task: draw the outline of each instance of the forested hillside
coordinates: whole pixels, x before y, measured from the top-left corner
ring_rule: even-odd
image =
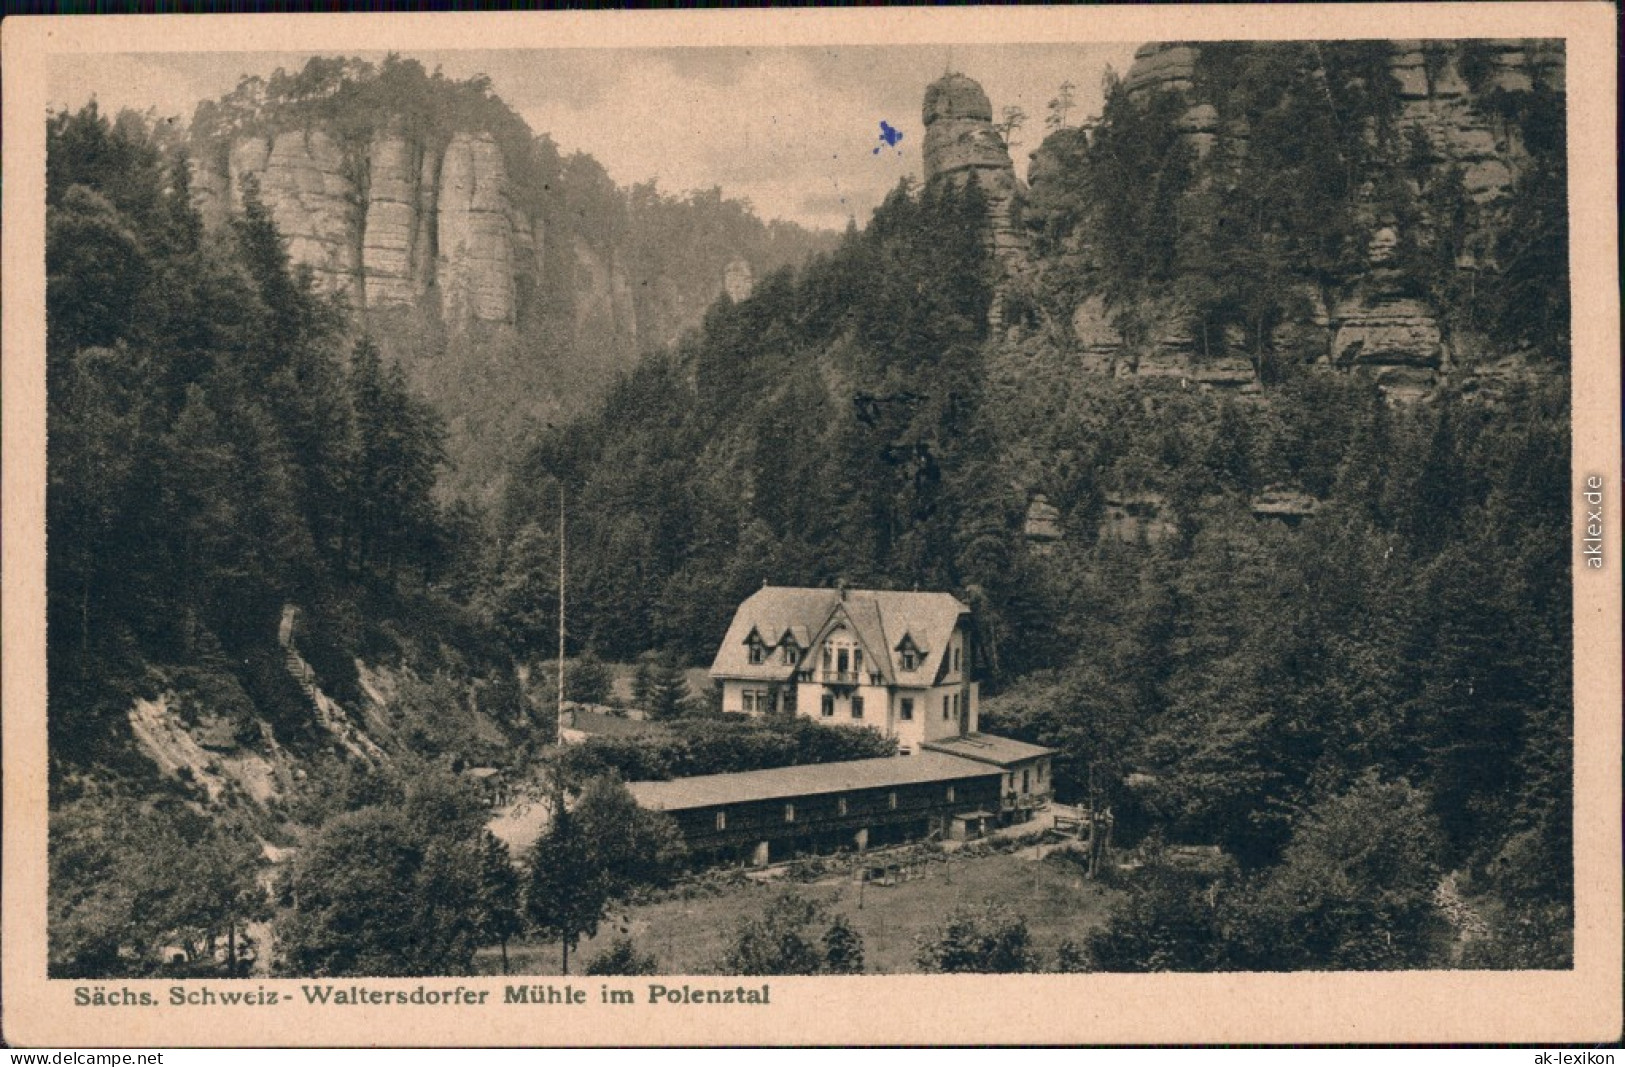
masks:
[[[1110,806],[1135,861],[1123,876],[1127,902],[1077,957],[1102,970],[1568,966],[1572,941],[1568,318],[1560,56],[1529,44],[1350,43],[1148,47],[1088,130],[1056,121],[1020,187],[975,83],[952,74],[928,95],[927,117],[977,150],[938,161],[818,255],[724,200],[616,190],[585,156],[562,160],[480,84],[450,84],[408,63],[314,65],[199,111],[187,165],[171,133],[90,109],[48,123],[49,650],[53,809],[53,968],[60,974],[140,973],[164,936],[235,934],[275,911],[292,960],[329,973],[447,973],[521,928],[506,849],[483,831],[469,766],[527,769],[554,726],[537,681],[557,644],[560,504],[568,530],[568,655],[645,662],[680,717],[680,667],[709,661],[736,605],[762,583],[950,590],[972,607],[986,729],[1054,746],[1060,799]],[[597,334],[566,282],[608,250],[664,289],[645,352],[578,418],[554,406]],[[811,760],[802,741],[703,724],[651,747],[582,747],[572,773],[664,774],[732,759]],[[555,862],[595,859],[578,828],[554,835],[533,865],[533,928],[575,944]],[[680,310],[715,293],[688,265],[730,263],[740,242],[772,262],[679,337]],[[661,827],[637,824],[611,786],[593,785],[597,836],[665,854]],[[501,163],[506,206],[456,201],[447,174]],[[448,442],[490,432],[520,456],[484,451],[448,494]],[[438,242],[459,202],[465,237],[503,254],[460,261]],[[350,939],[358,910],[390,931],[423,928],[411,947]],[[326,166],[367,196],[295,197]],[[1174,845],[1219,849],[1200,870],[1174,861]],[[267,895],[260,859],[297,846]],[[176,893],[176,871],[219,892]],[[528,276],[468,264],[537,264]]]
[[[1026,205],[1030,258],[996,261],[978,183],[938,180],[899,190],[832,254],[712,309],[699,336],[627,374],[597,415],[548,435],[515,475],[477,600],[514,642],[539,642],[554,624],[545,606],[557,561],[546,530],[562,482],[583,609],[572,636],[608,656],[664,645],[703,663],[736,602],[763,582],[951,589],[973,606],[989,686],[988,726],[1059,747],[1062,794],[1112,803],[1130,837],[1221,845],[1237,864],[1228,909],[1203,928],[1203,956],[1148,963],[1156,930],[1133,941],[1139,966],[1402,966],[1444,961],[1436,888],[1443,872],[1480,901],[1492,928],[1464,958],[1490,965],[1566,961],[1570,918],[1570,623],[1567,328],[1560,95],[1541,83],[1459,105],[1517,130],[1516,179],[1474,201],[1461,192],[1464,167],[1420,158],[1426,138],[1400,121],[1402,95],[1380,45],[1204,48],[1195,69],[1225,122],[1251,130],[1246,152],[1220,135],[1199,163],[1174,124],[1190,99],[1119,83],[1095,132],[1061,128],[1045,142]],[[1444,374],[1431,367],[1426,387],[1336,348],[1350,321],[1402,293],[1450,340]],[[1147,324],[1147,308],[1171,315],[1193,366],[1240,355],[1240,390],[1194,373],[1146,374],[1168,334]],[[1140,366],[1104,376],[1072,310],[1105,307]],[[1349,899],[1304,901],[1290,886],[1328,879],[1338,851],[1393,848],[1381,871],[1347,872]],[[1226,941],[1225,929],[1309,926],[1342,907],[1346,925],[1270,952]],[[1035,492],[1058,511],[1059,542],[1025,536]],[[1330,327],[1294,304],[1305,285],[1348,312]],[[1208,886],[1167,889],[1186,913]],[[1360,955],[1372,937],[1404,949]],[[1444,57],[1471,70],[1475,51]]]

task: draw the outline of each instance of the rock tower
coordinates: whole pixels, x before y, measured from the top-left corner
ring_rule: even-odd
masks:
[[[994,128],[991,102],[978,82],[960,73],[948,73],[927,87],[923,106],[924,144],[924,173],[927,184],[940,180],[963,182],[976,179],[988,200],[990,231],[995,253],[1007,268],[1025,265],[1027,242],[1015,223],[1014,205],[1022,190],[1002,135]]]

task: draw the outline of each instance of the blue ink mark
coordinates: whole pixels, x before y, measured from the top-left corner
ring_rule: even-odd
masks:
[[[894,128],[887,122],[883,120],[879,123],[881,132],[878,137],[886,147],[894,147],[905,137],[902,132]],[[872,154],[878,154],[883,150],[879,147],[872,149]]]

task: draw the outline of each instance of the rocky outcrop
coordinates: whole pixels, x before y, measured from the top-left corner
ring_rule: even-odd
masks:
[[[620,250],[601,238],[590,219],[580,219],[575,234],[553,235],[535,197],[516,189],[501,147],[489,132],[461,131],[429,142],[406,133],[397,119],[358,143],[344,143],[322,128],[301,126],[266,135],[242,134],[223,145],[199,145],[191,166],[192,194],[206,226],[219,227],[241,210],[244,187],[255,184],[294,261],[310,268],[319,287],[346,295],[354,307],[382,311],[399,308],[420,308],[453,331],[479,326],[521,328],[526,307],[546,307],[562,314],[577,329],[635,344],[643,340],[668,341],[698,320],[708,302],[725,291],[738,301],[750,296],[755,274],[751,261],[740,255],[715,274],[715,287],[699,302],[668,285],[647,311],[661,321],[645,329]]]
[[[431,241],[425,225],[424,198],[419,189],[424,173],[422,148],[397,132],[390,132],[373,143],[369,155],[370,194],[364,224],[363,257],[365,302],[369,307],[413,303],[423,292],[419,246]]]
[[[1045,494],[1034,494],[1029,503],[1024,522],[1023,531],[1027,540],[1037,546],[1044,546],[1061,540],[1063,535],[1060,510],[1050,502]]]
[[[629,342],[636,342],[638,325],[629,281],[612,256],[606,256],[584,240],[578,238],[573,244],[573,249],[579,293],[575,306],[575,329],[578,336],[623,337]]]
[[[1141,46],[1136,51],[1133,63],[1123,81],[1123,88],[1133,97],[1143,97],[1154,92],[1187,92],[1194,88],[1195,71],[1199,53],[1197,45],[1179,42],[1153,42]]]
[[[514,325],[523,288],[542,283],[543,221],[514,205],[502,152],[488,132],[457,133],[442,145],[426,145],[391,124],[365,144],[344,147],[321,129],[287,129],[268,137],[246,136],[231,142],[221,165],[193,167],[193,194],[207,225],[218,225],[240,208],[244,182],[254,181],[295,262],[309,266],[320,286],[347,295],[355,306],[379,309],[422,305],[431,292],[437,294],[434,311],[453,330],[476,323]]]
[[[1115,375],[1118,369],[1117,365],[1124,352],[1123,338],[1111,321],[1103,297],[1091,294],[1078,304],[1072,318],[1071,326],[1080,369],[1095,374]]]
[[[1175,42],[1155,42],[1137,48],[1134,61],[1122,84],[1130,97],[1142,101],[1154,93],[1174,93],[1190,96],[1194,89],[1199,51],[1197,45]],[[1183,140],[1196,150],[1198,157],[1205,155],[1216,142],[1219,124],[1219,112],[1213,104],[1193,97],[1189,106],[1175,122]]]
[[[1489,93],[1528,91],[1538,83],[1562,92],[1564,81],[1563,55],[1560,42],[1512,40],[1472,42],[1465,50],[1440,42],[1395,40],[1389,69],[1398,84],[1402,102],[1401,127],[1420,129],[1443,163],[1461,167],[1468,194],[1481,203],[1494,199],[1512,183],[1524,152],[1516,130],[1500,122],[1481,105]]]
[[[488,134],[457,134],[448,146],[441,165],[436,213],[438,218],[437,275],[443,320],[455,326],[472,322],[513,323],[515,307],[515,262],[516,227],[510,218],[503,161],[495,141]]]
[[[296,262],[307,265],[331,289],[349,293],[357,292],[362,272],[359,207],[354,166],[334,140],[321,130],[297,130],[280,131],[271,141],[260,178],[260,194],[287,242],[289,256]],[[251,163],[259,162],[256,143]]]
[[[733,301],[738,302],[749,297],[753,289],[754,277],[749,262],[742,259],[735,259],[728,264],[724,271],[723,290]]]
[[[1028,247],[1026,236],[1017,223],[1017,203],[1022,191],[1004,139],[992,124],[992,105],[979,83],[962,74],[949,73],[928,86],[923,105],[924,142],[923,157],[925,182],[977,180],[987,198],[990,236],[995,253],[1008,267],[1024,266]]]
[[[1386,66],[1393,81],[1378,88],[1386,116],[1381,140],[1375,118],[1364,127],[1368,146],[1390,157],[1396,179],[1407,182],[1415,203],[1431,178],[1459,174],[1476,227],[1495,226],[1497,202],[1507,195],[1530,158],[1516,114],[1515,95],[1539,88],[1562,91],[1562,43],[1541,41],[1389,42]],[[1406,251],[1429,247],[1434,220],[1426,210],[1384,208],[1384,195],[1366,186],[1355,209],[1369,236],[1364,269],[1354,268],[1336,282],[1304,280],[1267,342],[1275,358],[1367,373],[1394,399],[1416,399],[1431,393],[1446,377],[1465,375],[1461,354],[1470,343],[1451,337],[1441,314],[1403,264]],[[1086,284],[1069,316],[1071,358],[1076,369],[1088,374],[1177,379],[1184,385],[1249,392],[1260,388],[1247,337],[1194,335],[1193,314],[1162,297],[1150,295],[1125,307],[1111,307]],[[1225,142],[1225,161],[1246,159],[1252,136],[1233,96],[1226,96],[1221,75],[1233,58],[1204,67],[1204,44],[1167,42],[1143,45],[1121,85],[1129,100],[1142,104],[1171,95],[1176,101],[1174,128],[1199,161]],[[1034,156],[1031,173],[1036,210],[1028,222],[1051,236],[1045,268],[1087,278],[1092,255],[1084,227],[1055,239],[1054,205],[1066,199],[1043,196],[1049,188],[1070,188],[1064,170],[1085,165],[1090,133],[1070,130],[1054,135]],[[1483,270],[1491,237],[1477,231],[1463,242],[1458,267]],[[955,83],[937,110],[981,116],[980,100]],[[993,166],[991,154],[965,150],[951,158],[964,168]],[[1136,343],[1128,344],[1115,326],[1119,320],[1136,323]],[[1197,170],[1195,182],[1224,182],[1222,169]]]

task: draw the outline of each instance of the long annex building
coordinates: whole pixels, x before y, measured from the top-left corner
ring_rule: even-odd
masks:
[[[797,854],[847,848],[861,849],[924,837],[934,833],[954,834],[956,818],[960,825],[958,836],[974,836],[965,826],[993,819],[1000,806],[1003,772],[995,766],[941,753],[926,752],[910,757],[890,757],[628,784],[639,805],[667,813],[675,820],[694,858],[701,862],[746,862],[761,866]]]

